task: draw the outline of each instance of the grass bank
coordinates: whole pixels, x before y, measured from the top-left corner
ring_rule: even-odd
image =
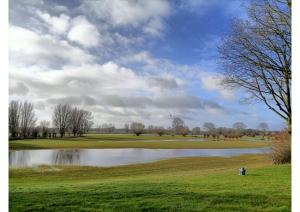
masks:
[[[189,136],[185,137],[181,136],[166,136],[144,135],[140,136],[128,135],[107,135],[89,134],[83,137],[69,137],[61,139],[31,139],[12,141],[9,142],[9,146],[10,150],[25,149],[56,149],[79,148],[140,148],[163,149],[171,148],[178,149],[183,149],[188,148],[192,149],[211,148],[246,148],[265,147],[270,146],[270,142],[266,141],[233,140],[223,140],[215,141],[211,140],[205,141],[195,141],[195,139],[202,139],[200,138]]]
[[[278,166],[272,165],[269,155],[244,155],[230,158],[213,157],[203,158],[196,157],[164,160],[152,163],[105,168],[85,167],[50,167],[46,166],[21,169],[10,169],[9,188],[9,195],[10,199],[9,206],[10,211],[144,211],[290,211],[291,203],[291,165],[282,165]],[[247,176],[237,176],[238,168],[242,166],[246,167],[248,171]]]

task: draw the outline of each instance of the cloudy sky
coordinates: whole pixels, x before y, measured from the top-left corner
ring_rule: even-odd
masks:
[[[170,114],[181,118],[191,127],[202,126],[204,122],[213,122],[218,126],[230,126],[237,121],[243,121],[249,127],[254,128],[262,121],[268,123],[271,129],[281,129],[284,125],[283,121],[260,103],[241,104],[240,100],[247,95],[243,90],[228,90],[220,85],[222,69],[218,64],[216,48],[222,37],[226,36],[229,31],[231,22],[233,17],[246,18],[245,3],[238,0],[178,0],[172,1],[154,0],[148,1],[133,0],[129,1],[123,0],[48,0],[10,0],[9,13],[9,83],[10,99],[28,100],[33,102],[39,120],[51,120],[53,107],[59,103],[67,103],[80,106],[93,112],[95,124],[100,124],[110,122],[121,128],[126,122],[137,121],[157,125],[170,126]]]

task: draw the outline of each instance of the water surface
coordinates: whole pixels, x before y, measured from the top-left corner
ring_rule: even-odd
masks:
[[[263,154],[268,153],[272,150],[269,147],[265,148],[227,149],[153,149],[133,148],[111,149],[71,149],[31,150],[21,150],[11,151],[9,155],[9,163],[10,167],[23,167],[41,165],[68,165],[91,166],[105,167],[123,165],[147,162],[170,158],[187,157],[201,156],[204,157],[227,157],[245,154]]]

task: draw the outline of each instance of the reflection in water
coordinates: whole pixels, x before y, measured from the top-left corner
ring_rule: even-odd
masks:
[[[9,162],[10,166],[28,166],[30,163],[31,158],[30,156],[30,152],[28,151],[11,151],[9,154]]]
[[[263,154],[268,153],[272,150],[269,148],[259,148],[237,149],[142,149],[128,148],[126,149],[88,149],[52,150],[31,150],[11,151],[9,157],[9,163],[10,167],[30,166],[41,165],[69,165],[92,166],[98,166],[102,167],[122,165],[137,163],[148,162],[163,159],[181,157],[202,156],[207,157],[211,156],[215,157],[216,156],[227,157],[244,154]]]
[[[79,165],[80,163],[80,157],[81,153],[80,150],[74,149],[75,150],[70,149],[72,150],[61,150],[53,151],[52,164],[59,165]]]

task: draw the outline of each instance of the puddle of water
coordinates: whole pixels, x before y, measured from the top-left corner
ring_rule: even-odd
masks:
[[[132,148],[122,149],[75,149],[61,150],[63,149],[55,150],[23,150],[11,151],[9,154],[9,167],[24,167],[42,165],[68,165],[91,166],[105,167],[147,162],[163,159],[183,157],[192,157],[196,156],[201,157],[227,157],[245,154],[263,154],[271,152],[271,148],[258,148],[236,149],[154,149]]]

